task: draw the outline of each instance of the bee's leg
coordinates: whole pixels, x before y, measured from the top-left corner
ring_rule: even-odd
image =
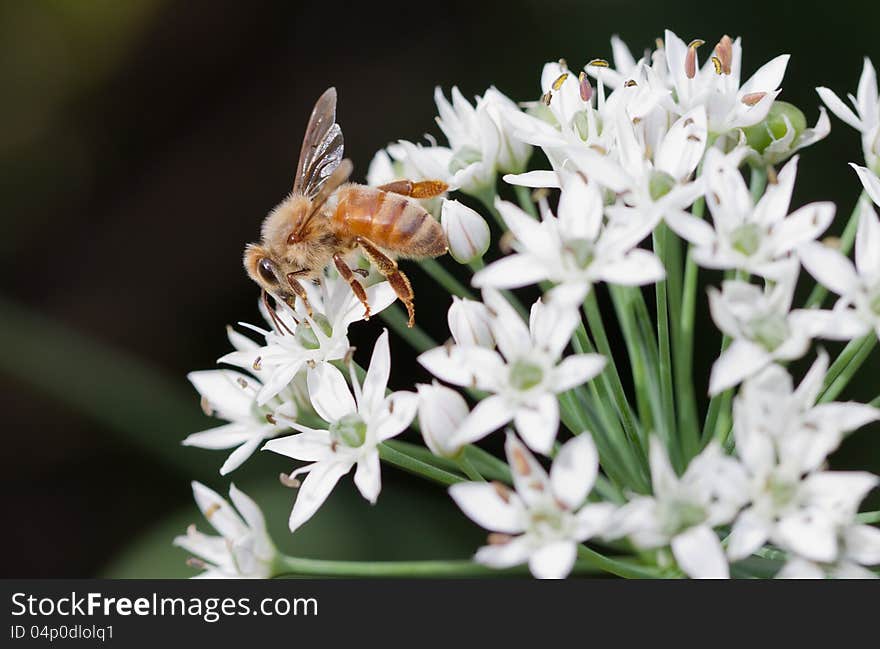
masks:
[[[402,195],[418,199],[422,199],[431,198],[442,194],[448,190],[448,184],[439,180],[428,180],[415,182],[410,180],[398,180],[378,187],[379,190]]]
[[[355,295],[363,305],[365,309],[364,319],[369,320],[371,313],[370,306],[368,302],[366,292],[363,286],[355,276],[355,272],[351,269],[340,254],[336,253],[333,257],[334,263],[341,277],[347,281],[351,289]]]
[[[405,306],[408,313],[408,327],[413,327],[415,323],[415,313],[413,303],[414,296],[410,282],[404,273],[398,269],[397,263],[380,250],[374,243],[364,237],[358,236],[355,240],[371,263],[376,266],[377,270],[388,280],[398,297]]]
[[[277,313],[274,305],[270,301],[268,292],[262,289],[261,298],[265,308],[276,330],[282,337],[287,332],[293,335],[294,333],[280,318]]]
[[[288,276],[288,282],[295,296],[300,298],[306,310],[307,315],[311,317],[313,313],[311,306],[308,300],[308,295],[305,289],[299,281],[292,277]],[[295,310],[295,300],[293,296],[288,296],[285,300],[291,308]]]

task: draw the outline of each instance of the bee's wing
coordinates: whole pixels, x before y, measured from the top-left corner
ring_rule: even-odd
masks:
[[[343,136],[340,126],[335,122],[336,102],[337,96],[335,88],[331,87],[326,90],[317,101],[310,118],[305,134],[298,163],[293,189],[293,193],[300,193],[310,197],[314,196],[342,161],[344,147]]]

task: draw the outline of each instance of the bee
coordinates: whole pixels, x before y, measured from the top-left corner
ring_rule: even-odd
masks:
[[[352,161],[343,158],[344,144],[342,130],[336,122],[336,89],[330,87],[317,101],[307,125],[291,193],[263,220],[260,244],[247,244],[244,254],[244,266],[249,276],[261,287],[263,300],[277,327],[279,322],[268,302],[268,294],[294,308],[297,297],[311,316],[312,311],[303,282],[316,281],[331,262],[363,305],[366,319],[371,315],[367,294],[357,275],[366,276],[367,271],[349,266],[349,260],[357,249],[385,277],[408,312],[408,327],[414,326],[414,295],[408,278],[398,267],[396,257],[415,259],[441,256],[448,250],[446,237],[440,225],[417,200],[443,194],[449,187],[440,180],[413,181],[399,180],[376,188],[348,182],[352,169]]]

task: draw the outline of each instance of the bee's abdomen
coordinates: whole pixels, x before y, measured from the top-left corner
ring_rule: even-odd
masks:
[[[336,226],[354,235],[363,236],[379,246],[402,256],[423,257],[434,257],[444,254],[447,248],[445,236],[439,224],[419,203],[403,196],[368,187],[352,186],[341,195],[333,219]]]

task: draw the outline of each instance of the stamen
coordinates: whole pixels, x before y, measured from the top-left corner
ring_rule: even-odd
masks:
[[[510,535],[501,533],[490,533],[487,538],[487,543],[490,545],[503,545],[508,543],[514,538]]]
[[[262,368],[262,359],[259,355],[253,362],[252,367],[255,371],[260,371]]]
[[[716,56],[712,56],[710,59],[715,69],[715,73],[719,75],[722,74],[722,68],[723,68],[721,60]]]
[[[506,503],[510,503],[511,493],[509,488],[505,485],[497,481],[492,481],[491,484],[495,491],[498,496]]]
[[[586,65],[596,67],[610,68],[608,61],[600,58],[595,58]]]
[[[207,568],[207,564],[202,560],[195,557],[189,557],[186,561],[186,565],[190,567],[198,569],[203,570]]]
[[[715,51],[721,65],[721,73],[727,75],[731,75],[733,53],[732,48],[732,40],[728,35],[724,35],[715,48]]]
[[[593,144],[588,147],[594,150],[604,156],[608,154],[608,153],[607,149],[600,145],[596,144]]]
[[[206,416],[213,416],[214,412],[213,408],[212,408],[208,399],[206,396],[202,396],[200,400],[200,405],[203,412]]]
[[[545,105],[549,107],[551,102],[552,96],[550,92],[547,92],[542,95],[540,101]]]
[[[204,515],[209,521],[213,515],[221,508],[221,503],[213,503],[207,507],[205,511]]]
[[[568,72],[563,73],[551,84],[552,90],[557,91],[561,88],[566,79],[568,78],[569,74]]]
[[[753,106],[760,102],[766,95],[766,92],[757,92],[744,95],[741,100],[743,104],[749,106]]]
[[[636,81],[632,79],[628,79],[624,84],[625,87],[635,87],[638,85]]]
[[[281,473],[279,476],[279,480],[282,485],[289,488],[297,488],[302,484],[298,479],[294,478],[287,474]]]
[[[822,239],[821,242],[824,245],[832,249],[836,250],[840,250],[842,246],[842,240],[838,237],[830,236]]]
[[[768,178],[768,183],[775,185],[778,184],[778,178],[777,174],[775,170],[772,166],[768,166],[766,170]]]
[[[531,469],[527,460],[521,448],[515,447],[512,453],[512,458],[514,466],[514,470],[519,474],[523,476],[527,476],[531,474]]]
[[[696,76],[697,62],[696,51],[700,46],[704,44],[704,40],[696,39],[689,44],[684,64],[686,76],[690,79],[692,79]]]
[[[237,381],[238,385],[243,389],[247,389],[248,388],[248,384],[246,380],[242,377],[237,377],[236,381]]]
[[[277,421],[276,419],[271,413],[267,413],[264,418],[268,421],[267,422],[273,425],[277,425]]]
[[[585,72],[581,71],[579,75],[579,90],[581,98],[584,102],[588,102],[591,100],[593,89]]]

